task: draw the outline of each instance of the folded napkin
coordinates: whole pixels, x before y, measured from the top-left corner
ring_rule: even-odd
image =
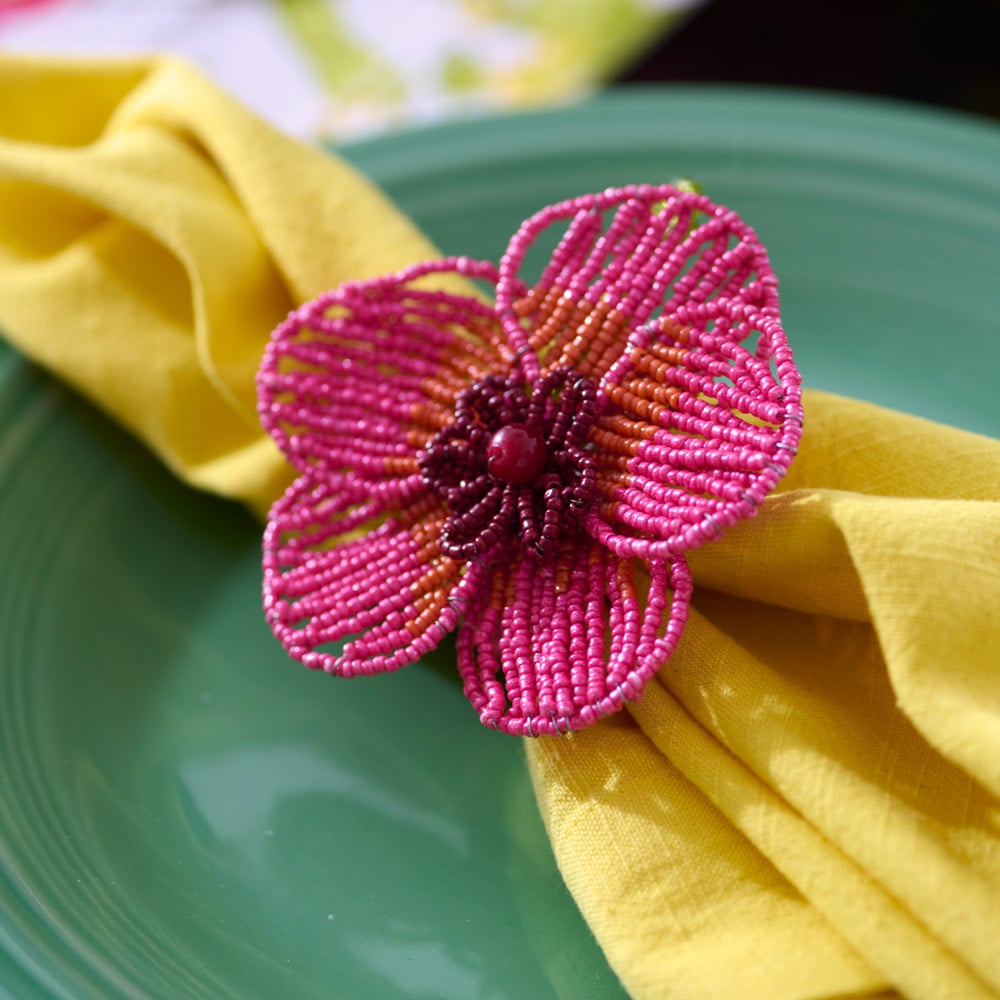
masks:
[[[692,615],[677,652],[629,711],[568,737],[525,741],[531,776],[561,872],[613,967],[634,997],[810,998],[883,993],[935,999],[1000,996],[1000,442],[816,392],[807,395],[806,439],[788,478],[755,518],[691,556],[696,582]],[[424,239],[377,192],[344,164],[280,136],[179,62],[156,59],[126,63],[60,64],[0,60],[0,327],[18,348],[59,374],[133,430],[188,482],[264,509],[289,477],[254,419],[253,376],[270,329],[292,306],[349,277],[367,277],[434,254]]]
[[[295,305],[348,278],[374,275],[434,254],[434,249],[388,201],[350,167],[280,134],[182,63],[165,59],[112,62],[52,62],[8,58],[0,63],[0,325],[13,344],[71,384],[142,438],[176,473],[198,487],[235,497],[266,510],[267,503],[290,478],[282,457],[256,421],[253,376],[271,330]]]

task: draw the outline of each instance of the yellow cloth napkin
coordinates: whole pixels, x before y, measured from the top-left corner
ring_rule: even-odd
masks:
[[[112,62],[52,62],[0,58],[0,326],[14,344],[85,394],[146,441],[176,473],[199,487],[239,498],[262,510],[288,477],[283,459],[256,422],[253,375],[271,329],[296,305],[351,277],[371,276],[435,254],[433,248],[385,198],[348,166],[282,135],[181,62],[165,59]]]
[[[770,499],[756,517],[692,556],[696,596],[681,646],[629,714],[560,741],[536,741],[528,747],[532,776],[560,868],[612,964],[636,997],[826,998],[891,987],[907,996],[933,998],[987,997],[1000,993],[1000,442],[815,392],[806,399],[806,438],[780,494]]]
[[[637,706],[580,734],[525,743],[538,800],[565,880],[627,989],[638,998],[738,997],[756,1000],[898,993],[933,999],[1000,996],[1000,443],[815,392],[807,397],[807,437],[782,493],[766,502],[758,517],[696,554],[694,611],[680,647]],[[267,333],[292,305],[343,279],[387,271],[433,252],[420,235],[349,167],[279,136],[182,64],[167,60],[69,66],[0,60],[0,327],[18,347],[67,379],[146,440],[181,477],[263,509],[287,476],[254,420],[252,377]]]

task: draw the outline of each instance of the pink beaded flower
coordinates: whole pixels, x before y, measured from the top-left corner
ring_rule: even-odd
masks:
[[[301,474],[271,511],[264,539],[264,606],[269,624],[290,655],[309,667],[346,677],[394,670],[420,658],[456,628],[458,667],[466,694],[484,725],[529,737],[581,728],[633,701],[671,654],[684,626],[693,583],[684,554],[755,511],[794,458],[802,427],[800,378],[780,323],[776,278],[755,233],[733,213],[700,195],[665,186],[637,186],[575,198],[546,208],[523,223],[497,266],[460,257],[422,263],[394,275],[346,284],[297,309],[275,330],[258,375],[260,420]],[[538,238],[553,251],[536,283],[521,277],[526,253]],[[493,305],[456,276],[492,287]]]

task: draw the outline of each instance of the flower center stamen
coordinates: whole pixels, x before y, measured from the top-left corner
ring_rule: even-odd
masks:
[[[453,421],[435,434],[419,455],[422,477],[448,507],[441,535],[441,552],[453,559],[492,558],[508,540],[515,540],[529,557],[543,559],[558,548],[567,531],[573,531],[596,496],[596,464],[585,441],[596,414],[597,387],[567,365],[547,372],[531,386],[519,374],[487,376],[466,388],[456,400]]]
[[[500,428],[493,434],[487,447],[487,470],[492,477],[512,486],[521,486],[533,482],[545,469],[548,451],[544,437],[540,429],[524,423],[513,423]]]

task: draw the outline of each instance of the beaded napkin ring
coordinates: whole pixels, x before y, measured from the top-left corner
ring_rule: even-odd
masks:
[[[632,702],[670,656],[684,627],[693,583],[684,554],[755,512],[795,455],[802,428],[800,377],[780,322],[777,281],[758,237],[735,213],[690,190],[644,185],[604,191],[551,205],[522,223],[498,265],[457,256],[418,264],[396,274],[345,284],[298,308],[275,330],[258,373],[259,419],[301,475],[271,509],[263,544],[264,606],[268,622],[290,655],[308,667],[347,677],[395,670],[420,658],[457,628],[458,667],[467,697],[484,724],[515,735],[558,734],[582,728]],[[520,276],[527,252],[540,236],[555,248],[534,285]],[[456,282],[455,275],[493,287],[493,305]]]

